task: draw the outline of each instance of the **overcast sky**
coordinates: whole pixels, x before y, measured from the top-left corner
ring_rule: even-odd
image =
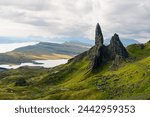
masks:
[[[125,38],[134,39],[144,42],[150,40],[150,0],[0,0],[0,36],[24,37],[33,36],[40,36],[54,38],[68,38],[66,37],[80,38],[84,37],[85,38],[94,39],[94,32],[97,21],[100,23],[105,38],[110,38],[114,33],[118,33],[121,38]]]

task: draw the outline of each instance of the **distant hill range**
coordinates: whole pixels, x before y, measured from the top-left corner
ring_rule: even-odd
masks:
[[[95,44],[95,41],[91,39],[85,38],[53,38],[55,39],[40,37],[36,37],[32,36],[34,37],[21,38],[11,37],[0,37],[0,44],[9,43],[13,43],[28,42],[41,42],[41,40],[44,40],[45,42],[52,43],[64,43],[79,45],[87,45],[91,47]],[[122,42],[125,47],[129,46],[128,45],[134,44],[138,44],[140,43],[136,40],[132,39],[127,39],[123,38],[125,39],[121,39]],[[103,44],[108,45],[109,45],[110,41],[110,39],[105,39],[105,43]]]
[[[86,38],[82,39],[71,38],[68,38],[64,39],[58,39],[57,41],[61,42],[65,42],[60,44],[58,43],[42,42],[38,43],[40,44],[23,47],[16,49],[13,51],[5,53],[1,53],[0,56],[0,64],[19,64],[25,62],[30,62],[33,60],[38,60],[57,59],[69,59],[85,51],[86,51],[94,45],[94,40],[90,40]],[[0,43],[14,43],[23,42],[27,42],[28,39],[26,38],[21,39],[15,38],[0,37]],[[125,47],[131,44],[135,44],[139,43],[138,41],[131,39],[121,39],[122,42]],[[110,41],[109,39],[106,39],[104,44],[107,45],[109,45]],[[31,37],[31,41],[37,41],[40,39],[38,38],[37,40],[33,38],[33,40]],[[19,40],[21,41],[18,41]]]
[[[125,48],[120,39],[119,34],[114,34],[111,38],[110,44],[106,45],[104,44],[105,40],[104,40],[100,25],[97,23],[95,34],[95,44],[91,48],[84,52],[74,57],[68,61],[68,63],[48,69],[36,67],[24,67],[17,69],[0,72],[0,89],[1,93],[0,95],[0,99],[5,99],[9,100],[12,99],[29,100],[33,99],[42,100],[123,100],[150,100],[150,41],[144,44],[134,44],[130,45]],[[85,45],[75,44],[68,42],[63,44],[41,43],[35,46],[30,46],[18,49],[10,53],[24,53],[24,57],[29,57],[30,53],[33,53],[33,58],[36,54],[41,56],[40,53],[49,54],[56,53],[60,55],[67,54],[70,56],[87,49]]]
[[[74,43],[81,45],[79,44],[90,46],[92,47],[95,43],[95,41],[94,40],[86,41],[88,42],[82,41],[78,41],[80,40],[74,41],[76,40],[72,41],[69,41],[69,40],[65,42],[69,43],[73,43],[76,44]],[[136,40],[132,39],[120,39],[125,47],[129,46],[127,45],[136,44],[140,44],[140,42]],[[105,40],[104,44],[107,45],[111,44],[110,43],[110,40],[112,39],[105,39]]]
[[[138,44],[141,43],[136,40],[132,39],[121,39],[121,41],[126,48],[128,45],[134,44]],[[106,39],[104,44],[107,45],[111,44],[110,43],[110,39]]]
[[[38,43],[40,44],[30,46],[22,47],[14,50],[13,52],[18,52],[30,54],[32,53],[33,54],[57,54],[72,55],[70,56],[74,55],[73,56],[85,51],[90,47],[90,45],[81,43],[77,43],[73,42],[75,43],[70,42],[66,42],[62,44],[53,43],[43,42]]]
[[[81,53],[89,49],[90,47],[90,45],[81,43],[73,42],[66,42],[62,44],[53,43],[43,42],[38,43],[40,44],[29,46],[23,47],[16,49],[13,51],[5,53],[1,53],[0,56],[0,64],[19,64],[25,62],[31,62],[33,60],[38,60],[55,59],[67,59],[72,58],[72,57]]]

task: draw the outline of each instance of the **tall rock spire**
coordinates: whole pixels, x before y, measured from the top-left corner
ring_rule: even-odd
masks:
[[[100,23],[97,23],[95,33],[95,45],[97,46],[101,45],[99,46],[103,45],[103,36],[100,25],[98,24]]]
[[[105,54],[104,53],[105,49],[104,51],[105,46],[103,44],[103,36],[101,28],[99,24],[100,23],[97,23],[95,33],[95,45],[91,51],[90,53],[92,53],[91,56],[92,54],[91,59],[90,68],[93,69],[97,68],[99,66],[103,63]]]
[[[70,61],[74,61],[75,62],[79,61],[84,58],[88,58],[90,61],[88,68],[89,70],[93,70],[101,66],[106,64],[108,62],[113,61],[113,63],[111,67],[109,68],[113,69],[118,67],[122,60],[126,60],[124,59],[128,58],[128,53],[126,49],[121,42],[119,38],[119,35],[115,34],[114,35],[111,40],[109,45],[107,46],[106,47],[103,43],[104,39],[103,41],[103,36],[101,28],[99,24],[100,23],[97,23],[95,33],[95,44],[92,48],[85,52],[81,54],[70,60]]]

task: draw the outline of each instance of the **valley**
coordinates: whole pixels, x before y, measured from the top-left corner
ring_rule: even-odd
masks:
[[[119,100],[121,99],[126,100],[130,99],[137,100],[150,100],[150,42],[143,44],[132,44],[125,48],[121,42],[118,34],[114,34],[108,46],[103,45],[103,36],[100,25],[97,24],[95,35],[95,45],[91,48],[86,50],[82,53],[70,59],[68,63],[51,68],[48,69],[39,67],[23,67],[13,70],[9,70],[0,72],[0,99],[12,100],[17,99],[23,100],[25,99],[29,100],[33,99],[48,100],[80,100],[102,100],[115,99]],[[24,53],[29,53],[29,48],[26,52],[25,50]],[[14,50],[18,52],[21,50]],[[75,54],[70,53],[71,56]],[[64,55],[64,52],[60,53]],[[23,47],[22,51],[25,49]]]

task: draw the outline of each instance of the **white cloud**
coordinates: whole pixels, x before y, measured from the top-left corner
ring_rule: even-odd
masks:
[[[67,0],[25,0],[1,0],[0,3],[0,34],[2,36],[20,36],[25,37],[33,35],[39,36],[56,37],[86,37],[94,40],[94,33],[96,22],[100,22],[105,38],[110,38],[115,33],[119,33],[120,37],[127,38],[131,38],[139,40],[144,42],[149,40],[150,34],[150,27],[149,29],[150,21],[150,0],[123,0],[125,1],[117,0]]]

